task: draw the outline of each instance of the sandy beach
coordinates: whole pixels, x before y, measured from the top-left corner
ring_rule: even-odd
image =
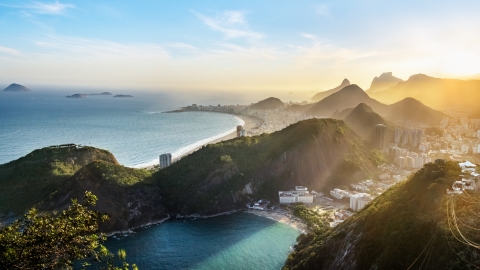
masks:
[[[243,115],[231,114],[243,120],[245,123],[242,127],[247,131],[253,129],[256,127],[260,126],[263,122],[261,119],[253,117]],[[173,159],[173,161],[177,161],[183,157],[188,155],[200,149],[205,145],[218,143],[219,142],[228,140],[233,139],[237,137],[236,131],[222,137],[211,141],[206,143],[203,145],[199,146],[196,148]],[[215,112],[207,112],[210,113],[217,113]]]
[[[297,218],[295,218],[292,214],[285,210],[281,209],[265,211],[249,209],[245,212],[248,213],[255,214],[255,215],[271,219],[282,223],[290,226],[294,228],[303,233],[309,233],[310,231],[307,225],[302,222]]]
[[[236,131],[233,132],[224,136],[208,142],[193,149],[179,156],[172,159],[172,163],[173,162],[177,161],[186,156],[200,149],[204,146],[210,144],[214,144],[219,142],[228,140],[233,139],[237,137]],[[242,126],[246,131],[251,130],[263,124],[263,120],[253,117],[242,115],[235,114],[231,114],[243,120],[246,123]],[[156,165],[151,165],[140,168],[147,169],[155,169],[158,165],[157,163]],[[217,112],[204,112],[207,113],[219,113]]]

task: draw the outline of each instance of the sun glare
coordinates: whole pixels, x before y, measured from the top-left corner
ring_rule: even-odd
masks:
[[[478,74],[480,73],[480,58],[478,54],[470,52],[462,51],[453,51],[445,56],[444,65],[444,70],[447,74],[455,76],[468,76]]]

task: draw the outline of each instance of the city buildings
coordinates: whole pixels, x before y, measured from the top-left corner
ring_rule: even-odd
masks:
[[[302,186],[296,186],[294,191],[279,191],[279,200],[280,204],[286,204],[300,202],[309,204],[313,203],[313,201],[314,195],[310,193],[309,192],[307,188]]]
[[[385,147],[385,140],[386,126],[382,124],[379,124],[375,126],[375,131],[374,146],[378,149],[383,150]]]
[[[372,197],[370,194],[364,193],[359,193],[350,196],[350,208],[354,211],[358,211],[363,208],[367,204],[374,199]]]
[[[172,161],[172,155],[169,153],[164,153],[166,154],[161,154],[159,157],[159,161],[160,169],[166,168],[167,167],[171,165]]]

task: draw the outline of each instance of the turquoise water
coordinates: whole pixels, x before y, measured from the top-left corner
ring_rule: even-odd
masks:
[[[19,158],[36,149],[52,145],[71,143],[93,146],[111,151],[120,163],[126,166],[135,167],[158,164],[158,157],[161,153],[170,152],[174,158],[208,141],[234,131],[236,126],[244,121],[232,115],[213,113],[190,112],[186,113],[162,113],[163,111],[172,110],[186,104],[185,101],[160,94],[136,93],[134,98],[114,98],[110,96],[90,96],[84,99],[78,99],[66,98],[64,92],[50,92],[10,93],[0,92],[0,164]]]
[[[122,248],[127,251],[127,261],[138,265],[140,269],[227,269],[231,270],[240,269],[281,269],[291,249],[296,243],[296,237],[300,235],[298,231],[284,224],[246,213],[237,213],[233,214],[206,219],[168,221],[151,227],[147,229],[140,229],[134,234],[119,240],[109,238],[106,245],[112,252]]]

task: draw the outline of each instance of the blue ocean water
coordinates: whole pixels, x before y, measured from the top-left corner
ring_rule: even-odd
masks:
[[[238,124],[242,124],[243,120],[231,115],[199,112],[175,113],[161,113],[164,111],[173,110],[181,106],[186,105],[184,101],[165,94],[139,93],[134,93],[134,98],[114,98],[110,96],[90,96],[81,99],[65,98],[66,92],[45,92],[11,93],[0,92],[0,164],[19,158],[36,149],[52,145],[71,143],[93,146],[111,151],[122,165],[134,167],[157,164],[160,153],[170,152],[175,157],[189,151],[199,145],[232,132]]]
[[[69,99],[64,96],[71,93],[50,91],[36,92],[26,93],[0,93],[0,164],[19,158],[38,148],[67,143],[73,143],[98,147],[111,151],[120,163],[127,166],[138,166],[150,164],[156,164],[160,153],[169,152],[176,156],[191,149],[204,142],[232,131],[243,120],[231,115],[212,113],[160,113],[167,110],[173,110],[188,103],[213,104],[223,103],[234,104],[230,101],[216,100],[210,96],[201,103],[193,99],[187,99],[160,93],[133,93],[134,98],[114,98],[110,96],[90,96],[84,99]],[[142,269],[279,269],[283,264],[299,232],[289,226],[267,219],[244,213],[240,213],[207,219],[169,221],[144,229],[140,229],[134,234],[121,240],[109,239],[106,244],[112,251],[122,248],[126,249],[128,262],[136,263]]]
[[[159,225],[155,225],[147,229],[140,229],[134,234],[119,240],[111,238],[105,244],[110,251],[115,252],[119,249],[125,249],[127,253],[127,261],[138,265],[140,269],[226,269],[230,270],[243,269],[281,269],[291,249],[296,243],[296,238],[300,233],[287,225],[247,213],[236,213],[234,214],[205,219],[168,221]]]

